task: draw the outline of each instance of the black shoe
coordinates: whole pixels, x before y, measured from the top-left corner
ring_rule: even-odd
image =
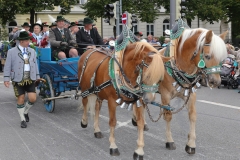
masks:
[[[29,118],[28,114],[24,114],[24,116],[26,120],[26,122],[29,122]]]
[[[21,128],[27,128],[27,124],[26,121],[22,121],[21,124]]]

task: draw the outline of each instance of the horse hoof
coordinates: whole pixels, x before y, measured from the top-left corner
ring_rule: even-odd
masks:
[[[148,125],[146,123],[144,126],[144,131],[148,131],[149,129]]]
[[[119,156],[120,154],[119,150],[117,149],[119,148],[112,149],[114,148],[110,148],[110,155],[113,156]]]
[[[136,120],[135,122],[132,118],[132,122],[133,126],[137,126]]]
[[[135,151],[133,155],[133,160],[143,160],[143,155],[138,155]]]
[[[187,145],[186,144],[185,151],[189,154],[195,154],[195,148],[192,148]]]
[[[85,126],[82,122],[81,120],[81,126],[82,128],[86,128],[87,127],[87,123]]]
[[[175,150],[176,148],[175,143],[173,142],[167,142],[166,144],[166,148],[170,150]]]
[[[99,138],[97,139],[103,138],[103,136],[101,132],[98,132],[94,133],[95,138]]]

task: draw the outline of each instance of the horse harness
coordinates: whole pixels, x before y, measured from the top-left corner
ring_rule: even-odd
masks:
[[[119,98],[121,93],[122,94],[128,98],[133,99],[133,101],[129,101],[129,103],[132,103],[137,101],[142,95],[144,91],[150,92],[152,91],[156,92],[156,90],[158,86],[148,86],[143,84],[142,79],[142,73],[143,67],[148,67],[148,63],[147,65],[142,59],[142,63],[136,66],[136,70],[139,71],[139,74],[136,81],[138,85],[134,86],[133,86],[128,78],[124,72],[122,67],[120,63],[118,61],[115,56],[115,53],[111,50],[106,48],[103,48],[99,49],[95,49],[89,53],[85,59],[82,69],[82,71],[79,80],[79,86],[82,80],[82,77],[87,65],[87,63],[91,55],[95,52],[99,52],[107,56],[101,60],[95,69],[92,77],[90,81],[90,88],[82,92],[81,95],[84,98],[90,95],[91,94],[97,94],[102,90],[107,87],[111,85],[113,85],[115,89],[118,96]],[[103,62],[110,57],[109,66],[109,76],[112,78],[98,86],[95,85],[96,72]],[[112,66],[114,62],[119,68],[119,70],[122,76],[124,81],[131,86],[131,88],[124,86],[121,88],[118,87],[117,83],[121,83],[119,79],[118,79],[114,76],[114,72]],[[132,91],[132,88],[136,88],[139,87],[139,90],[136,92]]]
[[[191,58],[191,61],[196,57],[199,52],[197,51],[201,50],[200,56],[200,60],[197,67],[198,67],[197,71],[193,74],[189,74],[183,71],[182,71],[176,66],[175,59],[172,59],[164,64],[167,72],[175,81],[172,85],[175,87],[178,93],[183,89],[185,89],[184,94],[186,98],[185,102],[182,107],[181,107],[176,111],[172,111],[175,109],[168,105],[162,105],[156,102],[151,102],[152,105],[159,106],[160,108],[160,112],[159,116],[157,120],[153,120],[148,107],[146,104],[146,109],[152,122],[157,122],[161,117],[162,113],[161,108],[172,112],[172,114],[175,114],[182,110],[186,105],[187,104],[190,97],[190,94],[196,92],[196,88],[201,86],[199,82],[198,81],[203,78],[203,74],[207,79],[207,75],[210,74],[219,73],[221,70],[220,65],[207,68],[203,57],[204,53],[203,48],[202,49],[196,50]],[[170,50],[169,46],[163,55],[169,55],[169,48]],[[209,46],[211,45],[209,44],[205,44],[202,46]],[[202,41],[204,40],[203,38]]]

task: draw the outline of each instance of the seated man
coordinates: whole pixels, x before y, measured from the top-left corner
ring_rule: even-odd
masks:
[[[64,28],[65,23],[64,20],[65,20],[63,16],[57,16],[57,21],[56,19],[57,27],[49,31],[49,39],[52,51],[52,57],[56,58],[57,59],[63,59],[71,57],[77,57],[78,55],[77,49],[69,47],[69,45],[75,45],[75,41],[73,40],[69,30],[70,29]]]
[[[76,40],[79,46],[79,53],[80,55],[84,53],[85,49],[83,48],[95,48],[95,45],[104,45],[102,37],[99,34],[96,28],[93,28],[92,23],[93,25],[93,20],[87,17],[85,17],[83,23],[84,27],[79,30],[76,35]]]
[[[24,24],[22,26],[23,30],[18,30],[13,36],[13,40],[15,40],[17,46],[18,44],[19,46],[19,40],[16,39],[19,37],[20,32],[25,30],[26,31],[28,32],[30,37],[32,37],[32,33],[28,30],[30,30],[30,24],[28,22],[24,22]],[[15,45],[12,46],[15,47]],[[32,40],[31,38],[30,40]]]

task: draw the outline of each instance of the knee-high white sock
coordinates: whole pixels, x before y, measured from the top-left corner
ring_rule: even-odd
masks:
[[[27,101],[25,105],[25,109],[24,114],[28,114],[29,109],[33,106],[33,103],[32,103],[28,101]]]
[[[17,104],[18,113],[19,113],[21,120],[21,121],[25,121],[24,113],[25,109],[25,108],[24,104],[20,105]]]

